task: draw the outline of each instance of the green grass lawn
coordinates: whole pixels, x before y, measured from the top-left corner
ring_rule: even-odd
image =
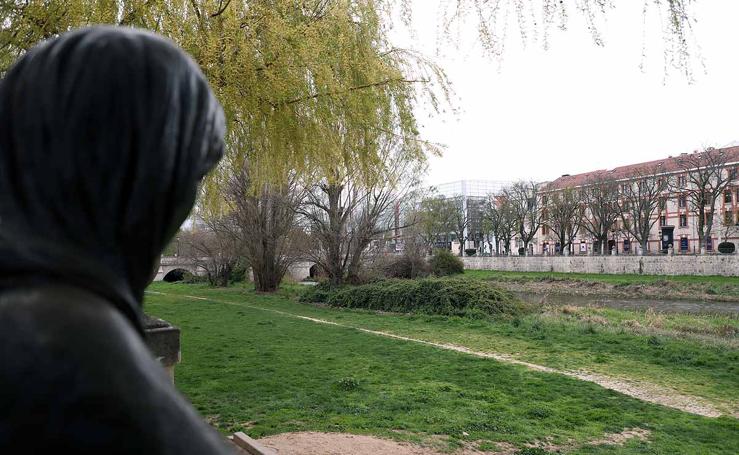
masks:
[[[541,355],[552,349],[552,362],[562,362],[567,353],[579,353],[580,363],[621,365],[643,356],[642,363],[667,375],[689,374],[692,380],[702,381],[706,390],[723,389],[725,395],[737,398],[737,350],[726,346],[720,348],[688,339],[682,345],[668,336],[650,344],[635,334],[600,331],[568,334],[567,322],[538,323],[524,319],[498,323],[450,318],[407,316],[329,309],[294,303],[295,286],[270,297],[235,288],[213,290],[194,285],[154,284],[150,290],[176,294],[198,295],[232,304],[167,295],[147,294],[146,311],[182,327],[182,362],[176,369],[177,385],[207,419],[224,432],[243,431],[255,437],[289,431],[339,431],[427,442],[433,434],[447,436],[450,449],[467,439],[488,448],[496,442],[509,442],[519,446],[547,438],[574,447],[567,453],[701,453],[736,453],[739,446],[739,421],[731,417],[706,418],[639,401],[586,382],[413,343],[384,338],[343,327],[320,324],[248,306],[288,312],[420,337],[503,351],[498,344],[504,342],[522,354]],[[648,442],[633,440],[622,446],[589,446],[586,442],[633,426],[651,430]],[[684,356],[670,359],[676,351]]]

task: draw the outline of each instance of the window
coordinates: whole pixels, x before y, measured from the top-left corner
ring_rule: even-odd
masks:
[[[622,184],[621,186],[621,190],[622,194],[626,194],[628,189],[628,184]]]
[[[685,214],[680,214],[679,219],[679,226],[682,227],[687,227],[687,215]]]
[[[706,215],[705,216],[704,221],[706,225],[712,225],[713,223],[713,215],[709,212],[704,214]]]
[[[678,198],[678,207],[681,208],[685,208],[687,204],[686,196],[684,195],[680,195]]]
[[[666,217],[665,215],[661,215],[660,218],[660,226],[665,226],[666,224]]]
[[[624,239],[623,244],[623,251],[625,252],[629,252],[630,250],[630,240],[628,239]]]
[[[733,220],[733,214],[732,212],[727,210],[724,214],[724,222],[727,226],[728,225],[732,224]]]
[[[549,227],[546,225],[542,225],[542,235],[548,235],[549,231]]]
[[[684,236],[680,238],[680,251],[683,252],[687,252],[689,248],[689,244],[688,237],[686,236]]]
[[[680,175],[679,177],[678,175],[678,186],[681,187],[681,188],[686,186],[686,178],[684,175]]]
[[[729,171],[729,179],[732,180],[736,180],[737,178],[737,168],[731,168]]]
[[[542,205],[547,205],[548,201],[548,196],[544,195],[542,197]]]
[[[728,203],[727,204],[732,202],[732,192],[730,191],[726,191],[724,194],[724,203]]]
[[[665,210],[666,208],[667,199],[663,197],[659,199],[659,206],[660,210]]]
[[[706,251],[713,251],[713,242],[712,238],[709,237],[705,239],[706,241]]]

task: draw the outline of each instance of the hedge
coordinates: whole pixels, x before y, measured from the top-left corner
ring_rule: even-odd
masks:
[[[333,307],[354,308],[401,313],[417,313],[478,318],[483,318],[518,315],[526,310],[526,306],[511,293],[480,280],[426,278],[415,280],[383,280],[365,285],[333,287],[327,284],[318,285],[306,291],[300,298],[301,302],[314,303],[323,303]]]

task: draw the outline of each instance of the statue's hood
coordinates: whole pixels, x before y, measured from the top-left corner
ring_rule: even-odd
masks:
[[[0,288],[17,287],[26,282],[55,281],[82,286],[107,298],[140,328],[140,304],[159,255],[192,208],[201,178],[217,163],[223,152],[224,119],[221,108],[196,64],[176,45],[152,33],[128,28],[94,27],[69,32],[30,49],[10,70],[0,84]]]

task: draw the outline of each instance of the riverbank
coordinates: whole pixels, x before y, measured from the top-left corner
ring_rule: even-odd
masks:
[[[671,276],[624,274],[617,275],[597,274],[579,274],[536,272],[513,272],[486,270],[465,270],[465,277],[486,280],[512,292],[546,295],[566,295],[631,299],[688,300],[706,302],[739,302],[739,277],[709,276]]]

